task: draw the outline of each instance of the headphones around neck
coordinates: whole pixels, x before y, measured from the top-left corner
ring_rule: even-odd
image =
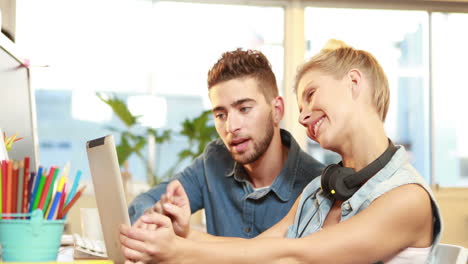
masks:
[[[369,179],[384,167],[391,159],[398,148],[394,145],[389,138],[389,145],[382,155],[381,155],[367,166],[356,173],[353,169],[342,166],[342,162],[335,164],[328,165],[324,170],[321,177],[321,186],[323,191],[329,198],[342,201],[349,199],[360,187],[363,183]]]

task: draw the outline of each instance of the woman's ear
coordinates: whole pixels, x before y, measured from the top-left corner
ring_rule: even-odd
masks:
[[[361,95],[362,91],[362,72],[358,69],[351,69],[348,73],[348,77],[351,87],[352,98],[355,99],[356,99]]]
[[[282,97],[280,96],[278,96],[272,99],[273,115],[273,120],[275,124],[275,125],[279,125],[284,115],[284,101]]]

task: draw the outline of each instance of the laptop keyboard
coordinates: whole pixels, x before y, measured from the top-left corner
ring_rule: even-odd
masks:
[[[98,257],[107,257],[104,241],[98,240],[94,240],[83,237],[78,234],[73,234],[74,243],[75,245],[75,249],[87,254],[94,255]]]

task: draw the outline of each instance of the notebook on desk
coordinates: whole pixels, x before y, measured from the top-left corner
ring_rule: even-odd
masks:
[[[119,237],[120,224],[125,224],[130,225],[130,222],[124,192],[120,170],[114,140],[112,134],[104,137],[88,141],[86,144],[88,160],[93,183],[95,196],[98,208],[104,239],[106,252],[109,258],[117,264],[122,263],[126,260],[121,251],[121,245]]]

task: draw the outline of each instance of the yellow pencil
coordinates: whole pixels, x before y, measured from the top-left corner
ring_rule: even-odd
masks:
[[[57,192],[61,192],[64,184],[66,180],[66,175],[62,174],[62,175],[57,185],[56,186],[54,193],[52,197],[51,201],[54,201],[55,197],[57,194]],[[44,215],[45,220],[49,214],[50,211],[52,207],[53,202],[50,202],[48,206],[45,214]]]

